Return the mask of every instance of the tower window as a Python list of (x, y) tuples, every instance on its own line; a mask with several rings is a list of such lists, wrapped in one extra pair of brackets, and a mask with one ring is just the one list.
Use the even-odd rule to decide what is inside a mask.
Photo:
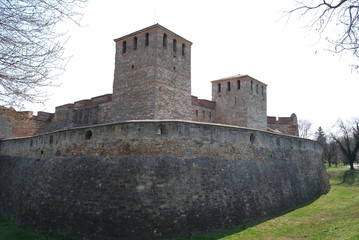
[(205, 111), (203, 111), (203, 120), (205, 117)]
[(262, 85), (261, 90), (262, 95), (264, 95), (264, 87)]
[(237, 89), (240, 89), (241, 85), (241, 84), (240, 80), (237, 80)]
[(221, 84), (219, 82), (218, 87), (218, 92), (221, 92)]
[(176, 52), (177, 48), (177, 43), (175, 38), (173, 41), (173, 51)]
[(251, 91), (253, 91), (253, 81), (251, 81)]
[(149, 46), (149, 33), (146, 33), (145, 40), (145, 46)]
[(198, 110), (195, 111), (197, 118), (198, 116)]
[(258, 93), (258, 83), (256, 86), (256, 93)]
[(133, 42), (134, 46), (133, 44), (133, 49), (136, 50), (137, 50), (137, 37), (134, 37)]
[(165, 33), (163, 36), (163, 47), (167, 47), (167, 36)]
[(127, 46), (126, 41), (123, 41), (122, 46), (122, 53), (126, 53), (126, 44)]
[(185, 56), (185, 44), (182, 44), (182, 56)]
[(227, 82), (227, 90), (230, 91), (231, 91), (231, 86), (230, 82)]

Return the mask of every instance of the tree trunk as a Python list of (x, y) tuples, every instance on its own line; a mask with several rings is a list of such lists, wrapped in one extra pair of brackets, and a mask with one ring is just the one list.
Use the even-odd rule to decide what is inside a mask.
[(350, 166), (350, 170), (354, 170), (354, 166), (353, 161), (349, 161)]

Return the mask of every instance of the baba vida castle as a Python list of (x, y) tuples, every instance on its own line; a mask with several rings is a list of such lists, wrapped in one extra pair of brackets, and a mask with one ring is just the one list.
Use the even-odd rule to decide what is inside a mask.
[(113, 93), (56, 107), (55, 114), (39, 112), (37, 116), (33, 116), (32, 112), (17, 112), (12, 109), (1, 108), (3, 115), (13, 116), (10, 118), (1, 118), (2, 123), (1, 138), (32, 136), (47, 132), (81, 126), (85, 126), (120, 121), (152, 119), (170, 119), (195, 121), (231, 125), (281, 133), (289, 135), (298, 136), (297, 116), (293, 114), (289, 117), (267, 117), (266, 112), (267, 85), (247, 75), (239, 75), (212, 81), (212, 101), (200, 99), (191, 95), (191, 42), (157, 24), (115, 40), (116, 44), (116, 54)]
[(162, 26), (157, 24), (115, 39), (116, 48), (113, 93), (56, 107), (55, 113), (40, 112), (34, 117), (32, 112), (16, 111), (11, 108), (0, 107), (0, 214), (10, 217), (17, 223), (36, 230), (62, 234), (80, 239), (161, 239), (174, 236), (184, 236), (216, 229), (245, 225), (261, 220), (270, 218), (309, 203), (330, 190), (328, 177), (321, 159), (322, 148), (317, 142), (298, 137), (297, 117), (294, 113), (289, 117), (267, 117), (267, 85), (247, 75), (237, 75), (212, 81), (212, 100), (199, 99), (191, 94), (191, 42)]

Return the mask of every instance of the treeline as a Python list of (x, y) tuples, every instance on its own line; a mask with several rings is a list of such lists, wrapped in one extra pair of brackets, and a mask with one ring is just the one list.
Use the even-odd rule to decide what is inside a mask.
[[(325, 133), (321, 126), (316, 131), (313, 138), (321, 144), (323, 148), (323, 153), (322, 157), (323, 161), (328, 163), (330, 168), (333, 164), (337, 167), (338, 163), (350, 164), (350, 169), (354, 169), (354, 163), (358, 161), (359, 141), (359, 119), (353, 119), (348, 121), (338, 120), (331, 130), (327, 130)], [(311, 123), (307, 120), (299, 121), (299, 126), (300, 136), (306, 138), (310, 137), (310, 133)]]

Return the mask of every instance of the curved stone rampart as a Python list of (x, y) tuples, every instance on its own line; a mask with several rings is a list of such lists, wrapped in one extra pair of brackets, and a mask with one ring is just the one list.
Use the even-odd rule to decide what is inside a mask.
[(48, 159), (56, 157), (100, 156), (104, 157), (130, 155), (160, 155), (184, 158), (204, 157), (205, 156), (226, 159), (262, 160), (267, 157), (261, 153), (261, 149), (272, 152), (283, 150), (304, 151), (320, 155), (322, 148), (317, 142), (305, 139), (234, 126), (217, 124), (211, 124), (186, 121), (160, 120), (162, 121), (132, 121), (90, 126), (59, 131), (32, 137), (11, 139), (2, 141), (0, 151), (1, 155), (20, 156), (42, 159)]
[(310, 202), (329, 191), (330, 187), (325, 169), (320, 159), (322, 150), (319, 144), (314, 141), (249, 129), (230, 126), (170, 120), (172, 121), (135, 121), (93, 126), (62, 131), (26, 138), (2, 140), (0, 152), (0, 211), (17, 222), (38, 230), (56, 232), (83, 239), (154, 239), (244, 224), (257, 220), (268, 218)]

